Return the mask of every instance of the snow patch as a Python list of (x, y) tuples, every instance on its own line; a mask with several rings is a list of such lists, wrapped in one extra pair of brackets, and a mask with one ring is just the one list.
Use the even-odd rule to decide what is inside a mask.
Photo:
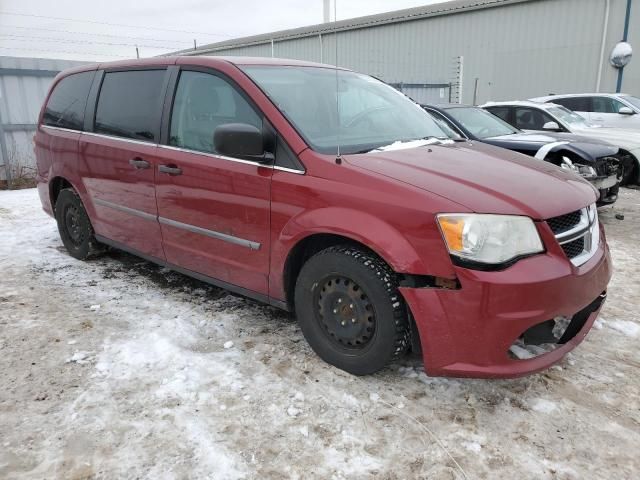
[(84, 364), (89, 363), (89, 358), (91, 354), (91, 352), (81, 351), (76, 351), (71, 357), (66, 360), (66, 363), (73, 363)]
[(632, 321), (620, 320), (614, 320), (612, 321), (608, 321), (606, 324), (608, 327), (618, 332), (630, 337), (637, 337), (640, 333), (640, 325)]
[(482, 450), (482, 446), (478, 443), (476, 442), (464, 441), (466, 442), (462, 442), (462, 446), (467, 450), (474, 453), (478, 453)]
[(287, 414), (292, 417), (296, 417), (300, 415), (302, 412), (302, 410), (292, 405), (290, 406), (289, 406), (287, 410)]
[(557, 404), (551, 401), (544, 399), (539, 398), (531, 401), (530, 404), (531, 409), (539, 413), (550, 414), (558, 408)]

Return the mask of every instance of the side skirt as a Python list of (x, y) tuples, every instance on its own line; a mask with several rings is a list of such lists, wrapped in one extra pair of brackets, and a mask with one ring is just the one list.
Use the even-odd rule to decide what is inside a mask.
[(131, 254), (153, 263), (198, 280), (263, 303), (282, 309), (286, 311), (291, 311), (286, 302), (271, 298), (267, 295), (262, 294), (236, 285), (183, 268), (152, 256), (143, 254), (125, 245), (96, 234), (95, 237), (97, 241), (114, 248)]

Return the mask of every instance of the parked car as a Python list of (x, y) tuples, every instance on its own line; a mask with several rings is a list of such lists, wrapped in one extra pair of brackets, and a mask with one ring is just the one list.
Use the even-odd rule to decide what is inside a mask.
[(448, 128), (452, 138), (458, 137), (490, 144), (518, 152), (549, 162), (578, 174), (593, 184), (600, 192), (599, 205), (613, 204), (617, 198), (622, 171), (617, 147), (602, 142), (568, 134), (541, 133), (527, 133), (519, 130), (481, 108), (457, 104), (445, 104), (443, 105), (422, 105), (443, 127)]
[(525, 131), (562, 132), (570, 133), (610, 143), (620, 148), (620, 154), (623, 167), (623, 177), (622, 184), (635, 183), (640, 182), (640, 132), (628, 129), (606, 128), (593, 125), (577, 113), (573, 112), (562, 106), (551, 103), (543, 103), (528, 101), (514, 101), (510, 102), (489, 102), (481, 107), (484, 108), (513, 126)]
[[(84, 260), (107, 246), (121, 249), (177, 271), (295, 313), (306, 339), (322, 360), (359, 376), (377, 371), (410, 349), (421, 351), (428, 375), (511, 377), (538, 371), (558, 361), (586, 337), (603, 303), (611, 273), (611, 258), (595, 205), (599, 194), (587, 181), (544, 162), (533, 162), (516, 153), (479, 143), (453, 142), (424, 110), (392, 88), (368, 76), (320, 64), (266, 58), (186, 56), (100, 64), (66, 71), (56, 77), (41, 113), (35, 137), (39, 192), (44, 210), (55, 217), (63, 244), (73, 257)], [(547, 344), (548, 353), (521, 360), (513, 346)]]
[(607, 127), (612, 127), (632, 129), (640, 129), (640, 98), (625, 94), (601, 94), (574, 94), (552, 95), (530, 99), (534, 102), (553, 103), (562, 106), (582, 116), (592, 124)]

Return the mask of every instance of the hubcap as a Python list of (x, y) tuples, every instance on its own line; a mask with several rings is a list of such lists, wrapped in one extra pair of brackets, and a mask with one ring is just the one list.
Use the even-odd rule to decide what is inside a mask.
[(79, 209), (75, 205), (71, 205), (67, 207), (65, 214), (65, 225), (69, 238), (73, 244), (77, 246), (81, 244), (84, 239), (84, 235), (81, 222)]
[(345, 348), (354, 349), (364, 349), (371, 340), (375, 332), (375, 313), (372, 305), (368, 297), (358, 284), (343, 276), (333, 275), (325, 279), (316, 291), (317, 319), (330, 340)]

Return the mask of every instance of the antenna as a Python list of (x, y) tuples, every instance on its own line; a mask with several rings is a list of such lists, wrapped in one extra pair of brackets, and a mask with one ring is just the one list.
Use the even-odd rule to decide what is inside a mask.
[[(334, 26), (335, 44), (335, 76), (336, 98), (336, 110), (337, 140), (337, 150), (336, 163), (339, 164), (341, 163), (340, 145), (340, 119), (339, 96), (339, 88), (338, 65), (338, 36), (337, 25)], [(334, 0), (334, 22), (337, 22), (337, 0)]]

